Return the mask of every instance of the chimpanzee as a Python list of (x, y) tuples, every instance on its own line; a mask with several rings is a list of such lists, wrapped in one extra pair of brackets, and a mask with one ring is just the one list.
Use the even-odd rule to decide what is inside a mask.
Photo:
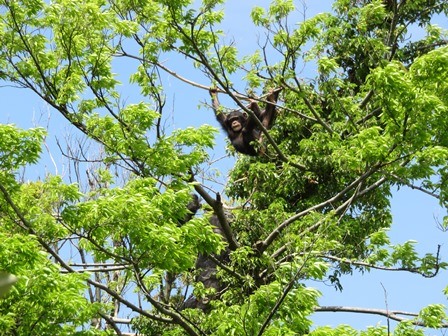
[[(217, 291), (213, 295), (202, 298), (196, 298), (192, 293), (190, 296), (183, 304), (182, 308), (198, 308), (206, 312), (210, 312), (210, 301), (219, 297), (222, 293), (225, 287), (217, 277), (216, 275), (217, 271), (217, 266), (214, 260), (207, 255), (199, 254), (196, 263), (195, 268), (198, 272), (195, 278), (195, 282), (201, 282), (205, 289), (213, 288)], [(214, 258), (225, 264), (229, 262), (230, 249), (228, 247), (219, 254), (213, 254)], [(210, 219), (210, 223), (214, 226), (214, 232), (223, 236), (224, 237), (222, 229), (216, 214), (213, 214)], [(231, 213), (226, 213), (226, 217), (231, 217)]]
[[(260, 139), (261, 133), (252, 117), (249, 116), (245, 113), (238, 111), (233, 111), (226, 115), (221, 112), (219, 108), (220, 105), (218, 100), (216, 88), (211, 88), (209, 91), (212, 98), (212, 104), (216, 118), (226, 132), (235, 150), (243, 154), (254, 156), (259, 155), (251, 142)], [(262, 112), (256, 101), (251, 101), (251, 102), (249, 107), (267, 130), (272, 126), (275, 117), (277, 99), (280, 91), (276, 90), (270, 92), (267, 98), (268, 103), (265, 109)]]

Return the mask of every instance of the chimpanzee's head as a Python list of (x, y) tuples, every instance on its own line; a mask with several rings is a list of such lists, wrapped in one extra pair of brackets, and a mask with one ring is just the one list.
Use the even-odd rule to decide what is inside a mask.
[(229, 113), (226, 118), (226, 123), (229, 129), (230, 128), (233, 132), (237, 133), (241, 132), (244, 127), (245, 127), (247, 120), (247, 116), (245, 113), (238, 111), (234, 111), (230, 113)]

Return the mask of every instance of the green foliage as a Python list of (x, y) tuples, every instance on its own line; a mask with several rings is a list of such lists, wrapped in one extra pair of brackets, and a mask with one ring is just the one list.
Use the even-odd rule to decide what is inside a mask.
[[(273, 308), (280, 296), (282, 296), (282, 284), (275, 282), (262, 287), (250, 296), (248, 303), (241, 306), (233, 306), (227, 307), (221, 304), (216, 306), (210, 316), (209, 323), (212, 323), (216, 329), (216, 335), (239, 335), (247, 333), (252, 334), (256, 333), (265, 322), (268, 314)], [(285, 298), (281, 307), (274, 316), (274, 321), (280, 319), (283, 323), (274, 322), (269, 324), (265, 331), (266, 335), (288, 335), (301, 334), (307, 331), (312, 322), (306, 316), (312, 312), (313, 306), (316, 302), (319, 292), (311, 288), (306, 288), (300, 285), (291, 290)]]
[(314, 330), (310, 333), (310, 335), (315, 336), (335, 336), (339, 335), (348, 336), (356, 336), (360, 333), (354, 329), (349, 326), (345, 325), (341, 325), (333, 329), (333, 328), (329, 327), (320, 327)]
[(403, 336), (421, 336), (425, 335), (424, 331), (420, 329), (416, 329), (412, 324), (413, 323), (409, 320), (405, 320), (405, 321), (400, 322), (397, 326), (394, 331), (394, 335)]
[[(147, 178), (131, 180), (124, 188), (107, 188), (97, 191), (101, 196), (65, 208), (61, 215), (71, 231), (83, 230), (88, 232), (95, 237), (95, 241), (86, 240), (83, 245), (85, 249), (92, 252), (97, 260), (106, 261), (110, 255), (118, 256), (123, 255), (123, 259), (116, 262), (126, 261), (125, 253), (127, 249), (131, 249), (139, 261), (156, 269), (181, 272), (193, 267), (196, 254), (214, 252), (222, 247), (219, 236), (214, 235), (212, 229), (205, 218), (196, 218), (181, 226), (177, 224), (188, 213), (185, 204), (189, 199), (189, 190), (185, 189), (174, 192), (170, 189), (160, 195), (153, 179)], [(129, 243), (116, 244), (115, 241), (121, 241), (125, 237), (129, 238)], [(101, 251), (96, 248), (97, 241), (104, 241)]]
[(418, 318), (421, 319), (422, 323), (426, 326), (433, 328), (437, 328), (441, 326), (441, 324), (447, 320), (447, 317), (445, 311), (445, 306), (441, 304), (434, 304), (424, 308), (420, 311), (419, 316)]
[[(430, 23), (433, 17), (448, 15), (448, 4), (442, 0), (392, 1), (336, 0), (331, 11), (297, 23), (296, 1), (274, 0), (268, 8), (254, 7), (242, 29), (248, 28), (251, 20), (261, 34), (257, 50), (248, 51), (227, 35), (224, 0), (158, 0), (6, 1), (0, 1), (0, 80), (35, 93), (87, 139), (67, 146), (71, 176), (44, 176), (36, 181), (24, 181), (17, 173), (38, 162), (45, 131), (40, 128), (21, 130), (12, 125), (0, 125), (0, 272), (17, 275), (17, 283), (0, 302), (0, 330), (6, 335), (109, 335), (125, 329), (151, 335), (388, 335), (387, 327), (378, 326), (359, 331), (345, 325), (330, 327), (313, 325), (311, 315), (318, 309), (319, 291), (305, 284), (328, 280), (340, 290), (344, 287), (342, 275), (371, 269), (400, 270), (431, 277), (447, 267), (439, 253), (420, 255), (413, 240), (391, 245), (387, 232), (393, 224), (390, 205), (391, 191), (406, 185), (437, 198), (443, 208), (448, 204), (448, 62), (447, 31)], [(166, 106), (176, 97), (167, 84), (167, 75), (192, 87), (187, 94), (212, 86), (242, 109), (254, 97), (264, 110), (269, 90), (280, 88), (275, 124), (255, 145), (262, 153), (256, 157), (240, 156), (224, 179), (213, 153), (216, 129), (201, 119), (201, 127), (171, 128), (173, 116)], [(393, 332), (397, 335), (423, 335), (414, 325), (436, 328), (446, 326), (445, 306), (434, 304), (422, 309), (417, 318), (400, 322)], [(120, 85), (127, 85), (143, 97), (134, 101)], [(426, 36), (415, 38), (412, 29), (420, 27)], [(182, 106), (180, 113), (192, 119), (192, 111)], [(99, 147), (98, 153), (89, 152), (91, 142)], [(196, 203), (193, 194), (201, 195), (201, 208)], [(193, 301), (199, 309), (185, 309)], [(448, 227), (446, 215), (442, 227)]]
[(90, 321), (100, 308), (97, 304), (91, 305), (83, 295), (86, 288), (85, 280), (87, 276), (80, 274), (61, 274), (59, 268), (48, 259), (48, 255), (41, 252), (35, 237), (18, 234), (12, 235), (0, 231), (0, 248), (2, 252), (0, 258), (0, 268), (17, 275), (18, 279), (17, 283), (6, 298), (0, 300), (0, 328), (4, 335), (23, 334), (56, 335), (71, 335), (75, 333), (82, 335), (106, 335), (102, 332), (91, 330), (80, 331), (82, 326)]
[(20, 167), (26, 164), (37, 162), (39, 158), (41, 149), (41, 142), (44, 138), (46, 134), (45, 130), (41, 128), (36, 128), (28, 130), (21, 130), (10, 124), (0, 125), (0, 167), (3, 172), (9, 172), (17, 170)]

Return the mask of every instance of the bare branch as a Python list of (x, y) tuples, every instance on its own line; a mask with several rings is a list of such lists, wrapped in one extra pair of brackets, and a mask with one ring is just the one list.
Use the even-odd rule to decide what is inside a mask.
[[(122, 270), (129, 268), (128, 266), (115, 266), (117, 267), (102, 268), (104, 267), (98, 268), (92, 268), (86, 269), (74, 270), (74, 272), (78, 273), (93, 272), (91, 273), (100, 272), (106, 272)], [(73, 273), (63, 269), (62, 268), (61, 273)]]
[(395, 272), (400, 271), (414, 273), (418, 274), (426, 278), (430, 278), (435, 277), (438, 273), (440, 269), (439, 263), (440, 245), (438, 245), (437, 252), (436, 263), (434, 266), (435, 271), (431, 274), (428, 274), (418, 269), (420, 268), (396, 267), (389, 267), (377, 265), (361, 261), (350, 260), (329, 255), (316, 255), (319, 257), (326, 259), (343, 263), (350, 265), (352, 265), (381, 270), (388, 271), (393, 271)]
[[(319, 307), (314, 307), (315, 312), (345, 312), (354, 313), (369, 314), (385, 316), (386, 317), (399, 322), (409, 320), (409, 318), (403, 317), (398, 315), (402, 315), (414, 317), (418, 317), (420, 315), (417, 313), (409, 312), (394, 310), (389, 310), (369, 308), (364, 308), (344, 306), (323, 306)], [(411, 323), (416, 326), (426, 327), (427, 326), (420, 321), (416, 320), (412, 320)], [(439, 327), (444, 328), (448, 328), (448, 323), (444, 323), (439, 325)]]
[[(212, 207), (214, 211), (218, 218), (220, 224), (221, 224), (225, 238), (228, 243), (231, 250), (235, 250), (238, 248), (238, 244), (234, 237), (226, 216), (225, 215), (222, 202), (221, 203), (221, 198), (219, 194), (217, 194), (216, 200), (211, 197), (199, 183), (194, 183), (194, 187), (195, 189), (205, 201), (208, 204)], [(192, 177), (191, 181), (194, 182), (194, 177)]]
[(440, 195), (437, 194), (427, 190), (421, 187), (416, 186), (408, 182), (402, 178), (395, 174), (391, 174), (389, 175), (393, 177), (396, 179), (400, 182), (412, 189), (418, 190), (423, 192), (435, 198), (440, 199)]
[(232, 250), (236, 250), (239, 246), (235, 239), (231, 229), (224, 211), (223, 205), (220, 194), (218, 194), (220, 193), (216, 194), (216, 200), (214, 203), (214, 208), (213, 206), (214, 211), (217, 216), (220, 223), (224, 232), (224, 234), (229, 244), (229, 248)]

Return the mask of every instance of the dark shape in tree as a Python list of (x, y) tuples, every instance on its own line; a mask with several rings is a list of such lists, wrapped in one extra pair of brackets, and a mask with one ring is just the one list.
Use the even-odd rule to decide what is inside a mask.
[[(237, 111), (233, 111), (226, 115), (220, 111), (220, 104), (217, 95), (217, 91), (215, 87), (209, 91), (212, 98), (212, 104), (216, 118), (222, 127), (226, 132), (228, 137), (236, 151), (246, 155), (255, 156), (259, 154), (253, 145), (253, 142), (261, 139), (261, 133), (252, 117), (243, 112)], [(271, 91), (266, 100), (269, 102), (263, 112), (256, 101), (251, 101), (249, 108), (253, 111), (255, 115), (266, 129), (270, 129), (275, 118), (276, 110), (276, 104), (280, 90)]]
[[(220, 252), (220, 255), (215, 254), (212, 256), (200, 254), (197, 259), (195, 267), (198, 273), (195, 279), (196, 282), (201, 282), (206, 289), (214, 288), (216, 291), (214, 295), (203, 298), (197, 298), (192, 294), (184, 303), (183, 308), (198, 308), (206, 312), (210, 311), (210, 301), (217, 298), (222, 294), (225, 287), (216, 276), (217, 269), (217, 265), (214, 259), (222, 263), (227, 263), (229, 260), (229, 254), (230, 250), (228, 248)], [(214, 226), (214, 232), (224, 236), (217, 216), (214, 213), (210, 219), (210, 223)]]

